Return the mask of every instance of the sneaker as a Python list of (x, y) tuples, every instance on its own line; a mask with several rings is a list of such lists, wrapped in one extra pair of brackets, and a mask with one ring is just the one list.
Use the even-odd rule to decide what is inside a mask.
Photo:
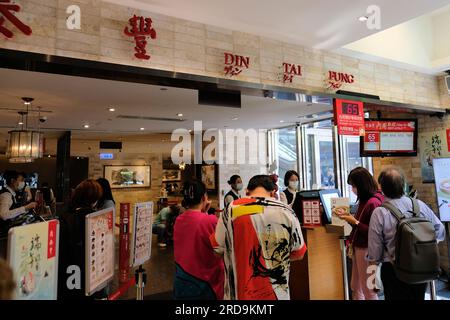
[(162, 248), (168, 246), (164, 243), (158, 243), (158, 246)]

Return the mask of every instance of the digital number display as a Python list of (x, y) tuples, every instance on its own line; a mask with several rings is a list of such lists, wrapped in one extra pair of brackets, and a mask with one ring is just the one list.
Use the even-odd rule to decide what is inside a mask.
[(353, 103), (343, 102), (342, 105), (342, 114), (359, 116), (359, 109), (358, 104)]

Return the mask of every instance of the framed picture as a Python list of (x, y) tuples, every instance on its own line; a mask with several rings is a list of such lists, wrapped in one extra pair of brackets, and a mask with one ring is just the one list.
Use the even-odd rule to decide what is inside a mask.
[(134, 166), (112, 165), (104, 165), (104, 178), (108, 180), (111, 184), (111, 188), (115, 189), (120, 188), (147, 188), (151, 186), (150, 169), (149, 165)]
[(163, 171), (162, 182), (170, 182), (181, 181), (181, 171), (179, 170), (166, 169), (164, 170)]
[(216, 192), (217, 190), (217, 166), (214, 164), (210, 165), (202, 165), (201, 168), (201, 181), (205, 184), (208, 191), (212, 192)]

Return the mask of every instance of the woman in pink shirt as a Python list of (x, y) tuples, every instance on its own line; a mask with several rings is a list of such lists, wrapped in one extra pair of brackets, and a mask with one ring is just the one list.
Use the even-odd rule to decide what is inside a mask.
[(184, 200), (187, 210), (176, 218), (174, 229), (174, 251), (176, 270), (174, 285), (174, 299), (187, 299), (202, 300), (223, 299), (224, 273), (224, 266), (222, 258), (216, 256), (209, 240), (210, 235), (214, 232), (218, 219), (215, 215), (208, 215), (207, 212), (211, 204), (208, 199), (205, 185), (200, 181), (194, 180), (184, 184), (183, 190)]

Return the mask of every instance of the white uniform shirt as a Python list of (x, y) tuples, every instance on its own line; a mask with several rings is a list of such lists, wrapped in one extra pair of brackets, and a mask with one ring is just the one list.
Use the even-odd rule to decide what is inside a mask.
[(24, 208), (26, 207), (21, 207), (14, 209), (10, 210), (10, 207), (14, 204), (15, 200), (16, 193), (8, 186), (6, 186), (6, 189), (10, 192), (5, 192), (1, 194), (0, 195), (0, 219), (6, 220), (15, 218), (16, 217), (22, 214), (27, 212), (28, 211)]

